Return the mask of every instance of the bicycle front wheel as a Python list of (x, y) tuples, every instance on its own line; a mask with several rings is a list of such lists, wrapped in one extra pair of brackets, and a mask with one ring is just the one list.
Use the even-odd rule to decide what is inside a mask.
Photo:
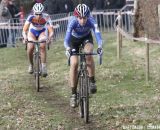
[(78, 79), (79, 85), (78, 90), (79, 88), (78, 93), (78, 99), (79, 109), (80, 117), (83, 118), (84, 117), (84, 113), (83, 100), (83, 76), (82, 78), (83, 73), (80, 71), (78, 75)]
[(36, 84), (36, 88), (37, 92), (39, 92), (40, 86), (40, 59), (38, 53), (35, 55), (35, 76)]
[(89, 121), (89, 90), (88, 92), (89, 88), (89, 79), (87, 73), (84, 73), (83, 80), (83, 96), (84, 94), (83, 103), (84, 115), (84, 119), (87, 124)]

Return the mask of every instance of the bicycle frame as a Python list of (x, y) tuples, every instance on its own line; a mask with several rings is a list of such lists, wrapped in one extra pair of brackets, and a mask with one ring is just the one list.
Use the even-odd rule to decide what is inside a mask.
[(86, 60), (86, 56), (93, 55), (97, 55), (97, 53), (88, 53), (82, 52), (82, 50), (80, 47), (80, 53), (74, 53), (73, 51), (72, 55), (76, 55), (80, 57), (80, 61), (78, 73), (78, 79), (79, 85), (78, 90), (79, 88), (78, 95), (78, 99), (80, 111), (80, 115), (82, 119), (83, 117), (86, 123), (90, 122), (89, 121), (89, 90), (90, 82), (88, 74)]
[(89, 120), (89, 80), (87, 68), (86, 62), (85, 55), (80, 55), (80, 65), (78, 74), (79, 86), (79, 102), (80, 114), (81, 118), (85, 118), (84, 119), (87, 124)]
[(33, 55), (34, 59), (34, 74), (36, 82), (36, 88), (37, 92), (39, 92), (40, 86), (40, 82), (41, 68), (41, 64), (40, 51), (39, 52), (40, 48), (39, 50), (40, 46), (40, 43), (43, 43), (47, 41), (28, 41), (29, 43), (33, 43), (35, 46)]

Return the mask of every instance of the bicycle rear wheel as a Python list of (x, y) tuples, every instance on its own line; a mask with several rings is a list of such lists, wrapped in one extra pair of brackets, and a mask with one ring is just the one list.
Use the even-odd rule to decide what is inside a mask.
[(36, 88), (37, 92), (39, 92), (40, 86), (40, 60), (38, 52), (35, 56), (35, 76), (36, 84)]

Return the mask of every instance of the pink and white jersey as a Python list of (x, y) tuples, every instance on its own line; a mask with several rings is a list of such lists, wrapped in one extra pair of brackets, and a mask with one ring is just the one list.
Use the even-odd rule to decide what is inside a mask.
[(31, 29), (37, 30), (41, 30), (47, 27), (45, 26), (48, 25), (52, 26), (52, 23), (50, 18), (48, 14), (44, 13), (42, 13), (42, 15), (40, 19), (37, 19), (35, 15), (29, 15), (26, 21), (28, 23), (30, 23), (29, 31)]

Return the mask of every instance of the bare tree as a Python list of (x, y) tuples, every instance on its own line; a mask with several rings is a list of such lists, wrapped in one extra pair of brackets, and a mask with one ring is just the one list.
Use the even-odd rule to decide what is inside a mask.
[(134, 36), (138, 37), (140, 36), (144, 36), (146, 33), (150, 38), (155, 39), (160, 39), (159, 37), (160, 37), (159, 23), (158, 12), (158, 4), (160, 4), (160, 0), (138, 0), (137, 3), (137, 10), (135, 11), (135, 15), (134, 28), (135, 26)]

